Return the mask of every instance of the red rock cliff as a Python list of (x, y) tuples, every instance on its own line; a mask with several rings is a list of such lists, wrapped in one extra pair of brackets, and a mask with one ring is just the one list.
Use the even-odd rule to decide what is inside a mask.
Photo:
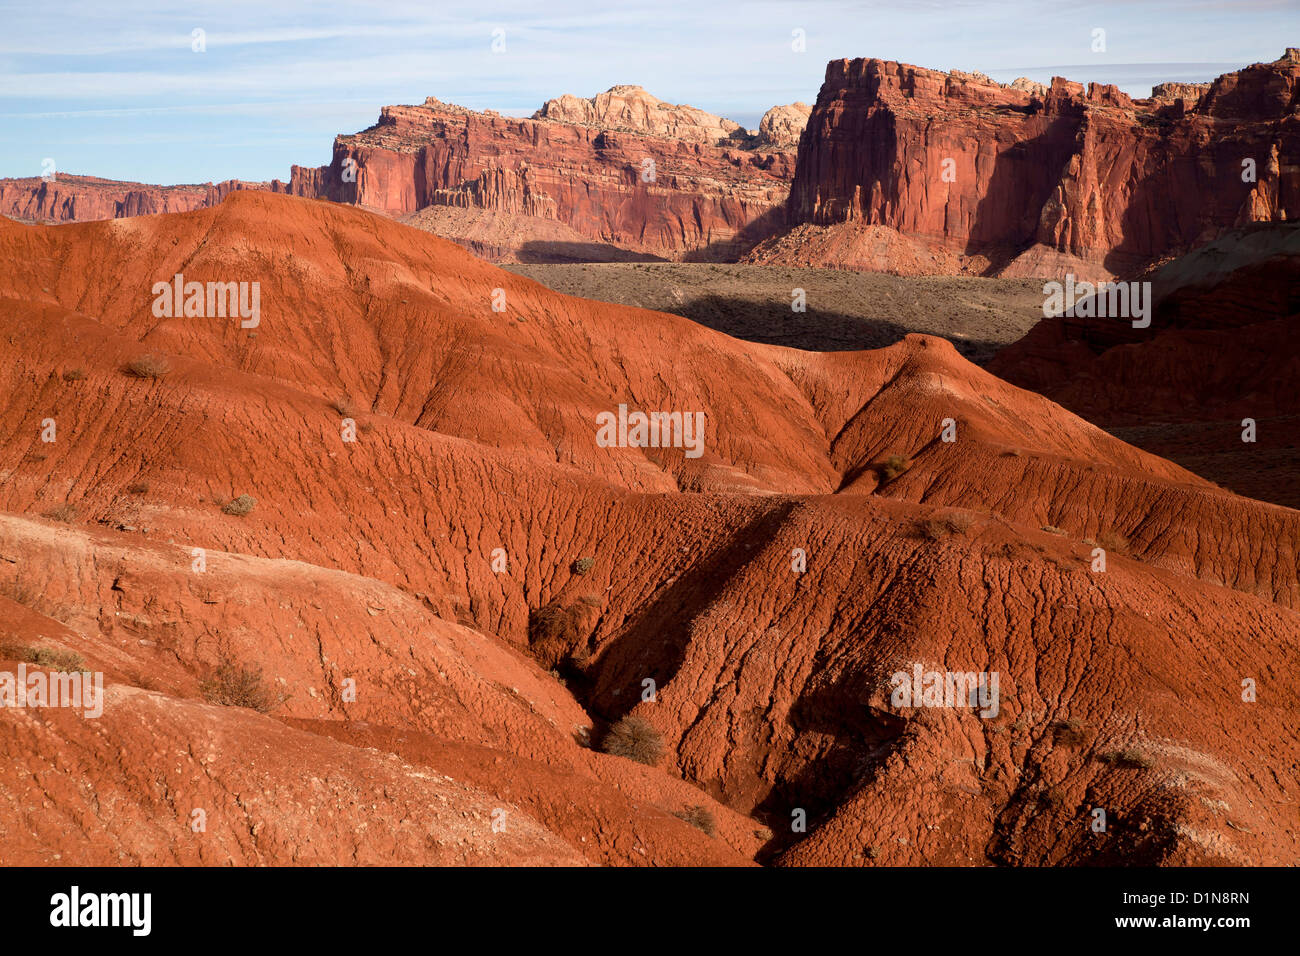
[(256, 183), (231, 180), (216, 184), (209, 183), (188, 185), (162, 186), (109, 180), (95, 177), (57, 173), (54, 179), (47, 181), (39, 177), (0, 179), (0, 214), (16, 219), (45, 222), (87, 221), (171, 212), (182, 212), (214, 205), (236, 189), (252, 189), (285, 192), (285, 185), (279, 182)]
[[(1113, 86), (1076, 84), (1056, 77), (1048, 89), (1025, 81), (1003, 86), (979, 74), (945, 73), (877, 59), (840, 60), (829, 63), (825, 81), (800, 143), (797, 171), (788, 206), (789, 223), (882, 225), (961, 254), (986, 256), (997, 270), (1034, 271), (1033, 264), (1070, 256), (1122, 272), (1193, 247), (1238, 224), (1297, 218), (1300, 205), (1300, 64), (1289, 54), (1275, 63), (1255, 65), (1203, 85), (1162, 84), (1151, 99), (1133, 100)], [(1243, 181), (1243, 160), (1254, 159), (1256, 181)]]
[[(429, 98), (420, 106), (386, 106), (373, 128), (336, 138), (331, 164), (320, 167), (292, 166), (290, 183), (228, 183), (165, 187), (61, 175), (51, 184), (38, 178), (0, 180), (0, 214), (27, 220), (66, 222), (189, 210), (214, 204), (234, 189), (251, 188), (357, 204), (399, 218), (433, 206), (487, 211), (506, 224), (499, 254), (509, 258), (532, 238), (567, 236), (574, 247), (588, 241), (667, 258), (731, 258), (780, 225), (795, 163), (794, 147), (808, 112), (804, 103), (771, 109), (756, 132), (694, 107), (665, 103), (636, 86), (617, 86), (589, 100), (567, 95), (549, 101), (529, 119), (476, 112)], [(565, 228), (538, 229), (537, 220), (551, 220)], [(454, 227), (441, 219), (437, 229), (457, 238)]]
[(726, 257), (746, 236), (778, 222), (794, 171), (794, 153), (762, 134), (752, 135), (734, 123), (693, 108), (663, 103), (637, 87), (617, 87), (590, 100), (567, 96), (551, 100), (530, 119), (475, 112), (430, 98), (422, 105), (385, 107), (377, 125), (355, 135), (336, 138), (331, 165), (315, 169), (293, 167), (290, 192), (354, 203), (397, 217), (434, 205), (483, 209), (561, 221), (587, 238), (673, 259), (697, 252)]

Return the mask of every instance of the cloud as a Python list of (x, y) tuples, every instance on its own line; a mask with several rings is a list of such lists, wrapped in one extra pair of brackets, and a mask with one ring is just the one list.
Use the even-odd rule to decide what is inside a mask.
[[(318, 156), (334, 133), (352, 131), (373, 120), (382, 105), (421, 102), (428, 95), (474, 108), (527, 114), (551, 97), (567, 92), (588, 96), (619, 83), (638, 83), (660, 97), (732, 116), (757, 116), (773, 104), (815, 99), (828, 59), (875, 55), (934, 68), (978, 70), (997, 77), (1059, 73), (1075, 80), (1113, 82), (1138, 96), (1163, 79), (1204, 79), (1233, 66), (1278, 56), (1291, 19), (1282, 3), (1246, 2), (1226, 11), (1179, 0), (1177, 17), (1170, 0), (1097, 0), (1082, 7), (1067, 0), (932, 0), (903, 4), (893, 0), (713, 0), (680, 0), (594, 5), (588, 0), (486, 0), (455, 12), (410, 0), (367, 5), (339, 0), (232, 0), (191, 2), (180, 13), (143, 0), (67, 0), (54, 17), (44, 5), (10, 5), (0, 45), (0, 170), (26, 167), (31, 150), (81, 142), (83, 169), (98, 162), (82, 129), (129, 122), (132, 132), (113, 141), (114, 160), (151, 169), (168, 163), (171, 177), (185, 176), (186, 150), (162, 151), (144, 143), (153, 130), (177, 125), (177, 117), (200, 117), (232, 141), (246, 142), (243, 127), (299, 119), (301, 156)], [(1091, 29), (1107, 29), (1108, 54), (1090, 54)], [(793, 28), (807, 30), (807, 52), (797, 54), (789, 45)], [(207, 52), (190, 52), (190, 30), (206, 29)], [(506, 53), (491, 53), (492, 29), (506, 30)], [(280, 171), (277, 166), (238, 175), (263, 179)], [(139, 132), (141, 147), (132, 151), (129, 138)]]

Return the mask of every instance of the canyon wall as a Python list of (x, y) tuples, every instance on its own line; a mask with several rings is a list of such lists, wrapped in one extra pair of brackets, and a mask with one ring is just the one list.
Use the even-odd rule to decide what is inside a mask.
[(240, 188), (284, 192), (287, 187), (278, 181), (254, 182), (231, 180), (216, 184), (211, 183), (163, 186), (110, 180), (97, 177), (57, 173), (50, 181), (40, 177), (0, 179), (0, 214), (19, 220), (55, 223), (60, 222), (87, 221), (193, 210), (217, 204), (228, 194)]
[(756, 131), (690, 106), (669, 104), (634, 86), (617, 86), (590, 99), (561, 95), (525, 119), (474, 111), (429, 98), (421, 105), (387, 106), (370, 129), (336, 138), (328, 166), (293, 168), (288, 182), (157, 187), (80, 177), (0, 181), (0, 213), (16, 218), (57, 222), (186, 210), (213, 204), (233, 189), (252, 188), (353, 203), (437, 232), (495, 259), (533, 261), (628, 257), (728, 260), (911, 272), (1040, 275), (1071, 271), (1090, 278), (1135, 272), (1249, 223), (1294, 220), (1300, 213), (1300, 53), (1293, 49), (1277, 61), (1248, 67), (1203, 84), (1160, 83), (1150, 98), (1134, 100), (1113, 86), (1054, 79), (1049, 87), (1024, 79), (1002, 85), (979, 73), (942, 72), (876, 59), (833, 60), (814, 108), (798, 103), (769, 110)]
[[(550, 256), (585, 258), (603, 249), (660, 258), (731, 258), (780, 225), (795, 162), (795, 146), (810, 108), (800, 103), (771, 109), (756, 132), (693, 107), (665, 103), (636, 86), (617, 86), (589, 100), (567, 95), (549, 101), (529, 119), (465, 109), (430, 97), (421, 106), (385, 106), (376, 125), (357, 134), (336, 137), (331, 163), (320, 167), (293, 166), (289, 182), (207, 184), (164, 187), (64, 175), (48, 183), (39, 178), (0, 180), (0, 214), (27, 221), (68, 222), (190, 210), (215, 204), (233, 189), (251, 188), (360, 205), (399, 219), (436, 206), (466, 213), (407, 219), (414, 225), (432, 229), (496, 258), (513, 259), (537, 246), (548, 247)], [(476, 241), (484, 210), (503, 219), (490, 244)]]
[[(355, 203), (396, 218), (433, 206), (478, 209), (564, 223), (586, 239), (665, 258), (729, 258), (755, 236), (778, 225), (794, 169), (793, 138), (780, 134), (791, 122), (772, 124), (771, 138), (702, 111), (657, 100), (638, 87), (616, 87), (589, 100), (568, 96), (549, 101), (529, 119), (472, 111), (430, 98), (422, 105), (385, 107), (376, 126), (355, 135), (336, 138), (332, 163), (320, 168), (293, 167), (290, 192)], [(522, 225), (518, 244), (545, 232)]]
[[(1210, 84), (1162, 84), (1149, 99), (1134, 100), (1113, 86), (1054, 79), (1048, 88), (1023, 79), (1004, 86), (980, 74), (940, 72), (877, 59), (835, 60), (828, 65), (825, 81), (800, 143), (797, 170), (787, 209), (791, 227), (887, 227), (945, 253), (981, 257), (984, 271), (1016, 275), (1072, 263), (1107, 272), (1128, 272), (1210, 240), (1227, 229), (1253, 222), (1295, 219), (1300, 211), (1300, 55), (1290, 49), (1280, 60), (1223, 75)], [(1246, 176), (1245, 161), (1253, 161), (1254, 177)]]

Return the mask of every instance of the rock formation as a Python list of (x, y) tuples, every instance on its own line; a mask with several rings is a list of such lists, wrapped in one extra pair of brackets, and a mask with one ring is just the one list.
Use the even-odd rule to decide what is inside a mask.
[(566, 95), (547, 101), (531, 118), (592, 127), (603, 130), (636, 133), (688, 142), (717, 146), (747, 138), (749, 133), (739, 124), (687, 105), (674, 105), (658, 99), (638, 85), (620, 85), (589, 99)]
[(1226, 229), (1252, 222), (1296, 219), (1300, 210), (1300, 66), (1291, 55), (1221, 76), (1211, 84), (1164, 84), (1149, 99), (1134, 100), (1110, 85), (1073, 83), (1058, 76), (1046, 90), (1021, 82), (1003, 86), (977, 74), (945, 73), (878, 59), (839, 60), (831, 63), (801, 144), (788, 209), (790, 223), (851, 230), (865, 226), (888, 226), (912, 241), (979, 261), (974, 268), (997, 274), (1128, 273), (1212, 239)]
[[(1149, 328), (1137, 329), (1125, 319), (1066, 315), (1041, 320), (1022, 340), (1000, 351), (989, 364), (990, 371), (1021, 387), (1032, 389), (1138, 445), (1247, 495), (1300, 508), (1300, 302), (1300, 223), (1270, 223), (1232, 231), (1189, 254), (1169, 262), (1142, 278), (1150, 282), (1154, 306)], [(1244, 420), (1255, 422), (1250, 441), (1243, 441)]]
[(58, 173), (49, 181), (39, 177), (0, 179), (0, 214), (16, 219), (37, 222), (60, 222), (87, 221), (193, 210), (218, 203), (231, 192), (242, 189), (284, 192), (286, 188), (281, 182), (256, 183), (232, 180), (216, 184), (161, 186), (116, 181), (93, 177)]
[(774, 148), (797, 148), (799, 140), (811, 114), (811, 108), (808, 104), (797, 102), (793, 104), (774, 107), (766, 112), (761, 118), (758, 131), (758, 136), (761, 143)]
[[(290, 192), (350, 202), (399, 218), (434, 205), (528, 216), (538, 236), (535, 244), (546, 246), (548, 230), (535, 221), (554, 220), (569, 226), (589, 242), (664, 258), (733, 258), (778, 219), (794, 169), (794, 151), (764, 144), (736, 124), (691, 107), (668, 104), (633, 86), (618, 86), (589, 100), (568, 96), (549, 101), (530, 119), (470, 111), (429, 98), (423, 105), (386, 107), (374, 128), (336, 139), (332, 164), (318, 169), (293, 168)], [(525, 229), (515, 253), (535, 251)], [(562, 242), (551, 249), (557, 258), (568, 258)]]
[[(548, 101), (528, 120), (477, 112), (429, 98), (421, 105), (385, 107), (376, 126), (335, 140), (333, 162), (321, 168), (293, 166), (289, 183), (227, 183), (163, 188), (61, 174), (53, 184), (35, 178), (0, 181), (0, 214), (29, 221), (66, 222), (188, 210), (215, 204), (233, 189), (258, 189), (357, 204), (424, 228), (435, 223), (440, 233), (494, 259), (532, 261), (645, 258), (734, 259), (777, 224), (794, 172), (794, 149), (810, 108), (801, 103), (769, 110), (756, 132), (693, 107), (668, 104), (636, 86), (617, 86), (588, 100), (569, 95)], [(475, 210), (507, 218), (485, 241), (482, 218)], [(462, 214), (415, 215), (433, 207), (463, 210)]]

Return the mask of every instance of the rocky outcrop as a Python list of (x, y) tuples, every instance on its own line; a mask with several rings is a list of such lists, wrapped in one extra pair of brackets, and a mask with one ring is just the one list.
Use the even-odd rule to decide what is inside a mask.
[(808, 104), (797, 102), (793, 104), (774, 107), (766, 112), (760, 120), (758, 135), (761, 144), (775, 148), (797, 148), (802, 133), (806, 126), (812, 109)]
[(638, 85), (618, 85), (592, 98), (581, 98), (569, 94), (547, 101), (531, 118), (620, 131), (637, 133), (711, 145), (721, 145), (734, 141), (742, 141), (750, 135), (740, 124), (687, 105), (674, 105), (658, 99)]
[(1152, 99), (1162, 101), (1181, 100), (1188, 100), (1192, 106), (1199, 101), (1200, 97), (1210, 89), (1211, 83), (1183, 83), (1171, 82), (1154, 85), (1152, 92)]
[[(568, 96), (549, 101), (531, 118), (509, 118), (493, 112), (478, 113), (428, 98), (423, 105), (385, 107), (376, 125), (356, 135), (337, 138), (331, 165), (317, 169), (293, 168), (291, 193), (351, 202), (398, 218), (433, 205), (490, 210), (564, 222), (589, 241), (664, 258), (732, 258), (777, 223), (794, 171), (794, 152), (767, 146), (739, 125), (688, 106), (674, 106), (654, 98), (638, 87), (618, 86), (589, 100)], [(514, 258), (528, 249), (524, 245), (498, 257)]]
[[(433, 206), (467, 210), (464, 224), (446, 216), (411, 219), (417, 226), (436, 218), (445, 235), (498, 259), (531, 261), (583, 259), (589, 246), (608, 251), (601, 258), (734, 259), (778, 226), (794, 172), (795, 146), (810, 108), (799, 103), (769, 110), (756, 132), (697, 108), (660, 101), (638, 86), (618, 86), (589, 99), (566, 95), (549, 101), (529, 119), (507, 117), (493, 111), (477, 112), (429, 97), (423, 104), (385, 107), (373, 128), (336, 139), (331, 164), (320, 167), (293, 166), (289, 182), (211, 184), (161, 187), (66, 175), (49, 184), (39, 179), (0, 180), (0, 214), (29, 221), (63, 222), (189, 210), (215, 204), (233, 189), (258, 189), (357, 204), (399, 219)], [(486, 246), (473, 240), (479, 219), (472, 210), (512, 216), (514, 243)], [(557, 244), (547, 221), (563, 223), (578, 241)]]
[(1056, 77), (1046, 90), (1024, 81), (1004, 86), (977, 74), (945, 73), (877, 59), (833, 60), (800, 146), (798, 167), (788, 206), (790, 225), (878, 224), (961, 255), (987, 257), (991, 271), (1014, 275), (1040, 272), (1065, 258), (1105, 272), (1127, 272), (1209, 241), (1226, 229), (1250, 222), (1295, 219), (1300, 211), (1300, 66), (1288, 56), (1228, 74), (1205, 86), (1165, 84), (1150, 99), (1133, 100), (1112, 85), (1075, 83)]
[(19, 220), (41, 222), (87, 221), (171, 212), (182, 212), (213, 205), (235, 190), (250, 189), (284, 192), (286, 188), (281, 182), (260, 183), (231, 180), (216, 184), (161, 186), (58, 173), (50, 181), (40, 177), (0, 179), (0, 214)]

